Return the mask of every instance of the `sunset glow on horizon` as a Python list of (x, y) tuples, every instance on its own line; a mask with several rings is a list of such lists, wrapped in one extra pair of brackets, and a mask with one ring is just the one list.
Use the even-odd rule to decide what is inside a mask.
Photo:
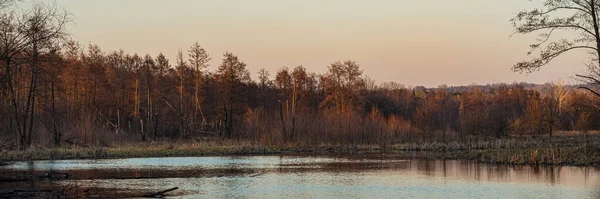
[(68, 29), (73, 33), (73, 39), (84, 45), (97, 44), (106, 52), (122, 49), (127, 53), (150, 54), (154, 56), (162, 51), (173, 63), (178, 49), (185, 50), (196, 41), (206, 49), (212, 58), (209, 69), (213, 71), (219, 66), (224, 52), (235, 53), (245, 62), (254, 78), (262, 67), (274, 74), (282, 66), (292, 67), (303, 64), (309, 71), (321, 73), (326, 71), (329, 64), (336, 61), (350, 59), (359, 63), (365, 74), (378, 83), (394, 81), (405, 85), (435, 87), (439, 85), (457, 85), (522, 82), (543, 83), (561, 79), (569, 83), (577, 83), (570, 79), (575, 74), (585, 71), (586, 52), (576, 51), (559, 58), (538, 72), (530, 74), (522, 74), (511, 72), (511, 65), (528, 58), (526, 54), (535, 36), (511, 35), (514, 29), (509, 21), (519, 11), (533, 7), (537, 4), (524, 0), (501, 0), (492, 1), (470, 0), (403, 1), (391, 0), (359, 1), (344, 1), (340, 0), (320, 1), (313, 0), (297, 1), (260, 0), (252, 1), (215, 1), (105, 0), (101, 1), (57, 0), (58, 4), (72, 12), (75, 23)]

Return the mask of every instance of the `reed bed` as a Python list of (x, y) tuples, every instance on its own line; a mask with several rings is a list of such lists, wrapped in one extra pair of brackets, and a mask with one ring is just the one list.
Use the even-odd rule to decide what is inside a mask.
[(392, 144), (337, 144), (323, 143), (316, 145), (308, 145), (295, 143), (281, 144), (264, 144), (260, 142), (243, 140), (195, 140), (183, 142), (176, 142), (164, 141), (123, 144), (105, 147), (72, 147), (54, 148), (36, 147), (23, 151), (0, 151), (0, 161), (42, 160), (55, 159), (96, 159), (119, 158), (156, 157), (218, 156), (227, 155), (254, 155), (312, 153), (364, 153), (368, 152), (395, 153), (418, 152), (410, 154), (413, 158), (470, 160), (484, 163), (499, 164), (534, 165), (565, 165), (600, 166), (600, 135), (590, 135), (587, 143), (577, 134), (556, 135), (551, 142), (548, 137), (511, 137), (499, 139), (494, 138), (468, 141), (428, 142), (419, 143), (398, 141)]

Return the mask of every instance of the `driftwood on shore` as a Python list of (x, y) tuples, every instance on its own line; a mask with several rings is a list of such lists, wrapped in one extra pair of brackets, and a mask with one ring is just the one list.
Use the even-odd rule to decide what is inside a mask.
[(151, 194), (147, 195), (143, 195), (142, 197), (151, 198), (163, 198), (166, 196), (163, 194), (179, 189), (178, 187), (174, 187), (169, 189), (168, 189)]
[(50, 180), (65, 180), (69, 178), (70, 176), (70, 174), (66, 172), (52, 171), (51, 171), (43, 174), (38, 177), (39, 179)]
[(169, 192), (174, 191), (179, 189), (178, 187), (175, 187), (171, 188), (156, 192), (148, 194), (140, 194), (129, 192), (122, 192), (116, 193), (114, 192), (108, 195), (104, 195), (107, 193), (100, 193), (96, 192), (99, 190), (94, 190), (88, 189), (84, 190), (85, 196), (87, 198), (166, 198), (165, 194)]

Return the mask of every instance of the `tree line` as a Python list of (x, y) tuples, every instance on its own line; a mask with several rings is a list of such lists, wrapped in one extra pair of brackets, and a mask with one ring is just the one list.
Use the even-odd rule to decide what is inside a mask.
[(320, 74), (308, 71), (303, 66), (283, 67), (276, 71), (258, 70), (258, 79), (253, 80), (246, 64), (234, 53), (226, 52), (217, 58), (222, 60), (216, 71), (207, 70), (213, 57), (197, 41), (185, 50), (180, 50), (174, 60), (170, 60), (164, 55), (138, 55), (121, 51), (105, 52), (96, 45), (83, 46), (69, 38), (65, 27), (71, 20), (67, 12), (45, 4), (35, 4), (29, 12), (4, 11), (0, 19), (0, 134), (4, 140), (3, 147), (26, 149), (34, 145), (59, 146), (67, 144), (90, 146), (107, 145), (114, 141), (125, 142), (210, 138), (251, 140), (266, 144), (282, 144), (289, 143), (315, 145), (330, 143), (339, 144), (386, 144), (402, 141), (420, 142), (487, 139), (493, 137), (536, 135), (551, 135), (557, 131), (585, 131), (599, 129), (600, 116), (589, 92), (580, 91), (557, 83), (542, 85), (535, 89), (526, 88), (521, 84), (500, 84), (486, 90), (470, 87), (459, 92), (444, 86), (429, 89), (422, 87), (410, 88), (394, 82), (377, 84), (364, 75), (359, 64), (351, 60), (334, 62), (327, 66), (327, 72)]

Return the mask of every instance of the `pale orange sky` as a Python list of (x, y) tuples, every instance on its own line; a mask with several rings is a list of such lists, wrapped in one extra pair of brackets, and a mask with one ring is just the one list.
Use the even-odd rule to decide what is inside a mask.
[(540, 83), (562, 79), (568, 82), (573, 75), (585, 71), (586, 52), (574, 52), (558, 59), (538, 72), (527, 75), (511, 72), (512, 64), (527, 58), (528, 45), (535, 41), (533, 36), (511, 35), (513, 28), (509, 21), (517, 12), (537, 5), (527, 0), (434, 0), (427, 1), (401, 0), (250, 0), (171, 0), (96, 0), (92, 1), (72, 0), (57, 0), (58, 4), (65, 7), (73, 14), (76, 23), (70, 27), (74, 39), (85, 45), (90, 43), (99, 45), (104, 51), (124, 50), (129, 53), (150, 54), (154, 56), (162, 52), (173, 61), (179, 49), (186, 49), (197, 40), (213, 57), (209, 70), (215, 70), (221, 62), (222, 54), (227, 51), (237, 54), (247, 65), (254, 78), (259, 69), (266, 68), (273, 74), (282, 66), (304, 65), (309, 71), (324, 73), (329, 64), (335, 61), (351, 59), (360, 64), (365, 74), (378, 82), (393, 81), (412, 86), (422, 85), (431, 87), (443, 84), (452, 85), (479, 84), (522, 81)]

